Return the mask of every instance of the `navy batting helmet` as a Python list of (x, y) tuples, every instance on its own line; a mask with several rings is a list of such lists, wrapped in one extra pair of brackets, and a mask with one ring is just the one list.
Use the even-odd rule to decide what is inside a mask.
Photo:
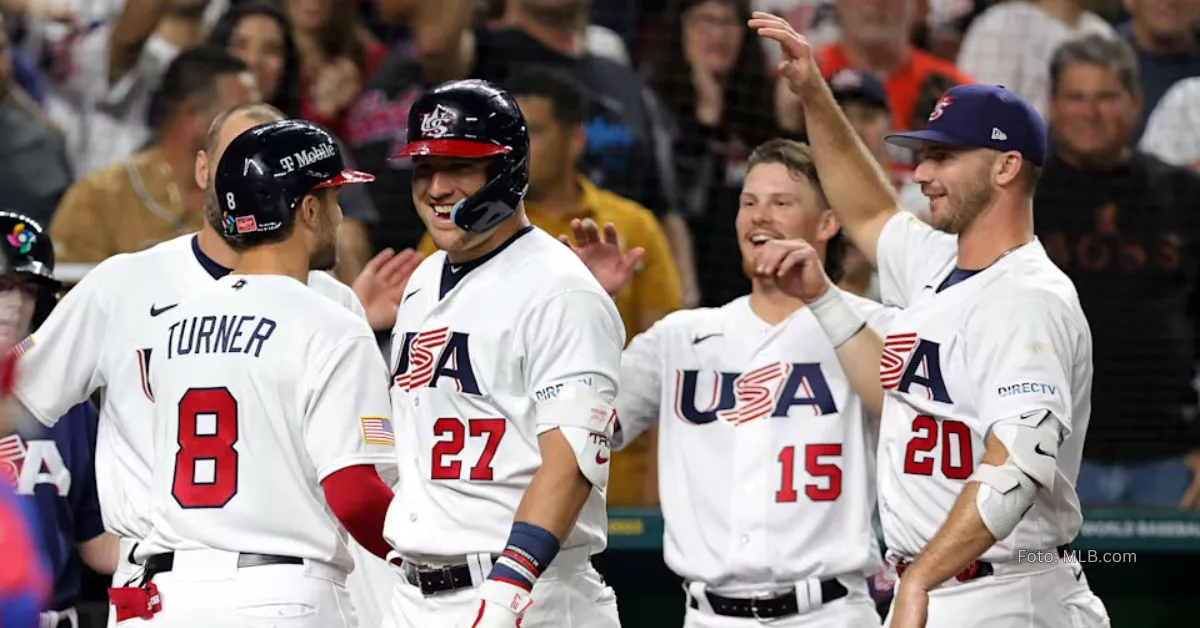
[(294, 207), (304, 196), (318, 189), (353, 183), (366, 183), (374, 180), (374, 175), (346, 169), (338, 142), (329, 131), (317, 124), (300, 120), (284, 120), (265, 123), (250, 128), (232, 140), (222, 155), (215, 174), (215, 190), (222, 215), (222, 232), (225, 238), (248, 243), (257, 240), (254, 235), (286, 229), (292, 224)]
[(422, 95), (410, 109), (407, 125), (407, 145), (394, 157), (411, 157), (424, 155), (469, 158), (497, 158), (489, 167), (487, 183), (476, 192), (456, 205), (451, 216), (456, 225), (467, 231), (480, 232), (487, 231), (514, 214), (528, 187), (530, 141), (525, 120), (515, 101), (509, 94), (490, 83), (480, 80), (461, 80), (447, 82)]
[(32, 323), (34, 329), (46, 318), (56, 303), (62, 284), (54, 277), (55, 255), (52, 242), (39, 223), (28, 217), (14, 212), (0, 211), (0, 247), (8, 271), (26, 276), (38, 286), (37, 297)]

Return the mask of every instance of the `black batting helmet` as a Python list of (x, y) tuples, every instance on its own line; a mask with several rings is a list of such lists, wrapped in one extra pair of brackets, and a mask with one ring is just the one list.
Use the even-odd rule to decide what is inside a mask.
[(228, 239), (250, 242), (256, 234), (269, 233), (290, 227), (295, 206), (304, 196), (318, 189), (374, 181), (374, 175), (346, 169), (338, 142), (332, 134), (322, 126), (302, 120), (280, 120), (257, 125), (245, 131), (232, 140), (222, 155), (215, 174), (215, 190), (222, 215), (222, 233)]
[(424, 155), (469, 158), (496, 158), (489, 168), (487, 183), (476, 192), (456, 205), (451, 216), (456, 225), (467, 231), (480, 232), (487, 231), (515, 213), (527, 190), (529, 178), (529, 136), (525, 120), (514, 99), (507, 92), (483, 80), (460, 80), (445, 83), (422, 95), (410, 109), (407, 125), (407, 145), (394, 157), (411, 157)]
[(39, 223), (19, 213), (0, 211), (0, 247), (8, 271), (27, 277), (37, 286), (37, 298), (31, 326), (35, 328), (47, 317), (56, 303), (62, 284), (54, 277), (55, 257), (53, 245), (48, 235)]

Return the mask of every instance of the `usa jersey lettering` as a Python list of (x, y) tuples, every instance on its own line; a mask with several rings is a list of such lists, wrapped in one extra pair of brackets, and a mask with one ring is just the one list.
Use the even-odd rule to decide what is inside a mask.
[(393, 376), (395, 385), (406, 392), (423, 387), (437, 388), (440, 378), (445, 377), (452, 379), (458, 392), (477, 395), (481, 392), (470, 360), (469, 334), (450, 331), (447, 326), (423, 332), (405, 332)]
[(913, 383), (926, 389), (929, 399), (948, 404), (953, 403), (944, 381), (941, 365), (939, 343), (920, 338), (914, 333), (888, 334), (885, 341), (880, 366), (881, 383), (884, 390), (891, 390), (902, 393), (909, 393)]
[[(819, 363), (796, 363), (774, 362), (744, 373), (689, 370), (678, 370), (676, 376), (676, 413), (679, 418), (694, 424), (705, 424), (720, 420), (738, 425), (766, 417), (787, 418), (795, 406), (808, 406), (815, 417), (839, 413), (827, 380)], [(702, 410), (699, 405), (702, 399), (712, 399)]]
[(0, 439), (0, 483), (5, 483), (15, 487), (17, 495), (33, 495), (36, 487), (45, 484), (53, 486), (59, 496), (65, 496), (69, 494), (71, 486), (71, 473), (67, 467), (55, 441), (42, 439), (23, 441), (20, 435), (13, 434)]

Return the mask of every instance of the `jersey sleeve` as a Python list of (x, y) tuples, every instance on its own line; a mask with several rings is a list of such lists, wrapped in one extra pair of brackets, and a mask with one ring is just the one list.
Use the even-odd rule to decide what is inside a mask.
[[(536, 405), (554, 398), (561, 385), (580, 384), (590, 387), (610, 404), (616, 398), (621, 360), (621, 352), (625, 339), (624, 328), (611, 298), (598, 292), (583, 290), (568, 290), (553, 296), (534, 307), (518, 326), (517, 335), (525, 361), (525, 380), (526, 392)], [(554, 425), (539, 425), (538, 434), (554, 429)]]
[(365, 334), (345, 340), (324, 357), (313, 362), (320, 369), (310, 382), (305, 410), (304, 439), (309, 455), (316, 468), (318, 482), (334, 472), (346, 467), (361, 464), (387, 464), (395, 461), (395, 440), (390, 411), (387, 367), (373, 337)]
[(14, 393), (23, 406), (42, 424), (51, 427), (75, 405), (87, 399), (98, 388), (106, 384), (100, 369), (109, 317), (101, 298), (105, 268), (97, 267), (67, 293), (39, 328), (14, 349), (20, 354)]
[(991, 299), (980, 305), (965, 329), (969, 357), (968, 371), (975, 385), (979, 417), (984, 424), (991, 426), (1002, 420), (1025, 412), (1042, 409), (1052, 411), (1067, 430), (1071, 430), (1073, 401), (1071, 383), (1080, 349), (1088, 332), (1077, 323), (1065, 304), (1053, 296), (1033, 294), (1011, 299)]
[(882, 230), (876, 250), (881, 296), (885, 305), (907, 307), (929, 281), (933, 280), (937, 272), (953, 262), (956, 256), (957, 240), (954, 236), (937, 231), (909, 212), (901, 211), (890, 219)]
[(620, 374), (620, 393), (616, 399), (616, 404), (619, 429), (614, 435), (613, 444), (616, 449), (622, 449), (637, 438), (657, 422), (660, 405), (662, 386), (662, 368), (664, 335), (665, 329), (661, 320), (633, 339), (622, 354)]

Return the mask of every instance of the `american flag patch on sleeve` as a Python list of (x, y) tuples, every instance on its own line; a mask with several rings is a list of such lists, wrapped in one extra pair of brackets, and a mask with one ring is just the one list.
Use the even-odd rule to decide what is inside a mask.
[(362, 428), (363, 440), (365, 444), (378, 445), (395, 445), (395, 440), (392, 423), (390, 419), (379, 417), (361, 417), (360, 419)]
[(34, 346), (34, 340), (32, 336), (29, 336), (11, 348), (10, 352), (15, 357), (19, 357), (22, 355)]

